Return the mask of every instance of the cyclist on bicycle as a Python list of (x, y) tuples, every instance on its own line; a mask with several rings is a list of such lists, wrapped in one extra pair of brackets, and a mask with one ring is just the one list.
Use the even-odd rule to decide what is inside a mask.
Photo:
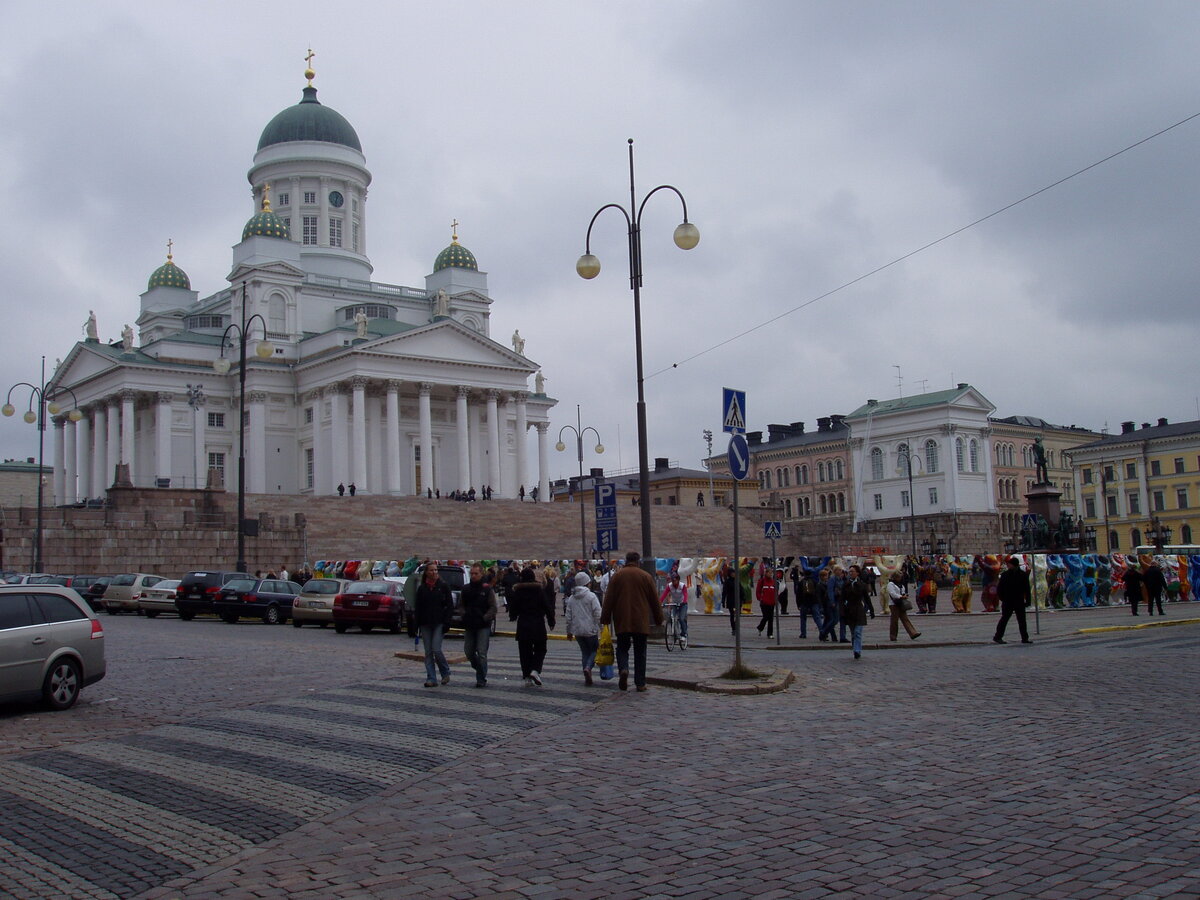
[(684, 645), (686, 646), (688, 631), (687, 623), (688, 595), (687, 589), (681, 582), (680, 576), (677, 570), (672, 572), (671, 576), (660, 597), (660, 604), (672, 604), (673, 614), (677, 619), (680, 626), (680, 634)]

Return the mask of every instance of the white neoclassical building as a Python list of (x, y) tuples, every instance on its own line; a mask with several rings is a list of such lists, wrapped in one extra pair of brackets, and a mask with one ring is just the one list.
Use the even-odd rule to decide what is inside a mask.
[[(214, 470), (229, 488), (236, 488), (242, 378), (244, 374), (246, 490), (251, 493), (326, 494), (353, 483), (360, 493), (403, 494), (491, 488), (497, 497), (514, 497), (537, 484), (539, 499), (549, 500), (547, 418), (556, 401), (544, 395), (538, 365), (525, 357), (523, 339), (492, 340), (487, 277), (455, 232), (419, 288), (373, 281), (368, 249), (368, 188), (372, 180), (356, 132), (345, 118), (317, 100), (311, 68), (301, 101), (277, 114), (263, 130), (248, 176), (254, 197), (252, 215), (234, 249), (227, 287), (201, 299), (170, 251), (141, 296), (137, 343), (130, 328), (117, 344), (99, 342), (91, 315), (88, 339), (76, 344), (56, 370), (51, 384), (72, 390), (84, 415), (77, 423), (62, 414), (53, 420), (54, 500), (61, 505), (103, 496), (122, 464), (136, 487), (203, 487)], [(244, 373), (238, 364), (242, 323), (248, 338)]]

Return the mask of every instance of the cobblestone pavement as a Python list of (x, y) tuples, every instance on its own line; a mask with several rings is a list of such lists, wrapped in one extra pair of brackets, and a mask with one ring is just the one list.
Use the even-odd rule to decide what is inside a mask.
[[(273, 691), (253, 704), (204, 711), (183, 721), (0, 759), (0, 893), (24, 896), (183, 898), (239, 897), (648, 897), (1023, 896), (1053, 898), (1200, 896), (1200, 803), (1195, 796), (1196, 718), (1193, 686), (1200, 673), (1200, 625), (1058, 637), (1035, 645), (926, 647), (920, 652), (812, 652), (746, 650), (751, 664), (791, 666), (800, 677), (791, 691), (749, 698), (653, 688), (646, 695), (580, 684), (574, 646), (552, 641), (545, 689), (520, 688), (511, 639), (494, 643), (494, 687), (476, 692), (460, 666), (450, 687), (425, 691), (419, 663), (393, 664), (384, 679), (326, 676), (323, 690)], [(730, 657), (726, 650), (690, 650), (682, 657), (654, 648), (651, 670), (719, 668)], [(356, 656), (372, 639), (368, 636), (346, 651)], [(314, 631), (311, 642), (339, 640)]]

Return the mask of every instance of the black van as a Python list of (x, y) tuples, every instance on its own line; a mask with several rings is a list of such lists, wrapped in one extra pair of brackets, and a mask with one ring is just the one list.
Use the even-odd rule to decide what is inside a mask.
[(177, 589), (175, 604), (181, 619), (185, 621), (191, 620), (196, 614), (215, 614), (214, 602), (218, 599), (221, 589), (229, 582), (235, 579), (253, 579), (250, 574), (239, 572), (209, 571), (190, 571), (183, 576)]

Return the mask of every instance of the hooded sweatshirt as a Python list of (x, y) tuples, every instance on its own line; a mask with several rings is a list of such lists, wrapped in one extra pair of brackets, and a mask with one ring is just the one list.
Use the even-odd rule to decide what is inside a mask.
[(594, 636), (598, 634), (601, 614), (601, 606), (595, 594), (585, 584), (575, 586), (566, 601), (566, 632), (578, 636)]

